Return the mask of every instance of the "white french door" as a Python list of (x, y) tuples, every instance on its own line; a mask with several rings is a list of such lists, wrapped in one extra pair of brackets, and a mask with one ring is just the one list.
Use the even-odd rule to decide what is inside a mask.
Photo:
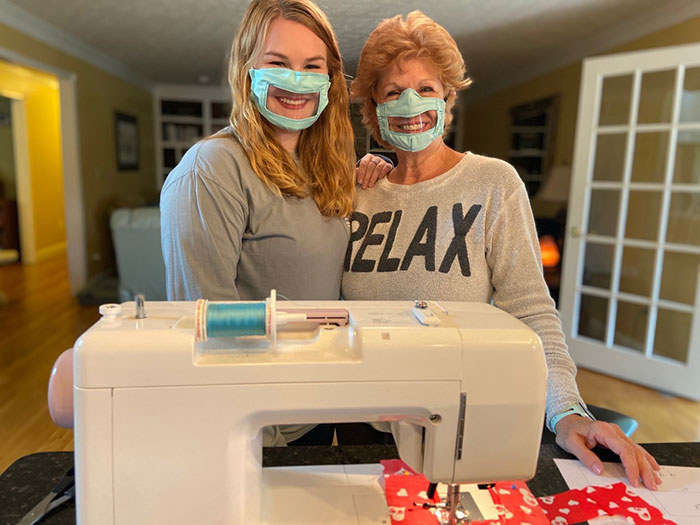
[(586, 59), (583, 67), (567, 226), (561, 296), (561, 315), (572, 356), (578, 365), (694, 399), (700, 399), (700, 43)]

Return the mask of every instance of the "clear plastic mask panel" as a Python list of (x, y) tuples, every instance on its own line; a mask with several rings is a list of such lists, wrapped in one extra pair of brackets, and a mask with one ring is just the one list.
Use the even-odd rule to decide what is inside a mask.
[(412, 134), (420, 133), (432, 130), (438, 123), (438, 118), (437, 111), (431, 110), (412, 117), (387, 117), (389, 130), (397, 133)]
[(267, 91), (267, 98), (265, 107), (271, 112), (277, 115), (291, 119), (299, 120), (315, 116), (318, 111), (320, 97), (319, 92), (309, 93), (296, 93), (289, 91), (270, 85)]

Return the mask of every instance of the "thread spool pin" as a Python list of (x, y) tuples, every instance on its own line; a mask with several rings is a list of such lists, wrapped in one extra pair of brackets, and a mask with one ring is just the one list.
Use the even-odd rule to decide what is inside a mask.
[(99, 312), (101, 316), (105, 319), (109, 320), (113, 320), (117, 318), (122, 312), (121, 305), (114, 303), (107, 303), (109, 304), (104, 304), (99, 307)]

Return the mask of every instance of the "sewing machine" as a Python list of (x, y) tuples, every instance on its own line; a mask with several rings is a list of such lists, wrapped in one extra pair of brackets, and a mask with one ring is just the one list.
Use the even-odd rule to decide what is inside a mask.
[[(348, 302), (280, 302), (290, 319), (273, 334), (239, 337), (205, 337), (196, 314), (201, 305), (188, 302), (127, 303), (101, 306), (102, 319), (78, 339), (74, 348), (75, 455), (77, 486), (77, 516), (79, 524), (220, 524), (265, 522), (267, 502), (263, 485), (261, 429), (267, 425), (336, 422), (391, 421), (401, 458), (433, 482), (457, 483), (528, 479), (535, 473), (545, 407), (546, 367), (539, 337), (522, 323), (490, 305), (473, 303)], [(305, 321), (295, 321), (295, 311), (346, 311), (349, 315)]]

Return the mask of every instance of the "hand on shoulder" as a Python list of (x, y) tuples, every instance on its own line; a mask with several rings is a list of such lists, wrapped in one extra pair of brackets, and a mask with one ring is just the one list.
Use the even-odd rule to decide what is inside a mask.
[(394, 167), (391, 163), (385, 161), (384, 158), (370, 154), (366, 154), (358, 163), (356, 169), (356, 182), (364, 189), (373, 187), (376, 181), (387, 176)]

